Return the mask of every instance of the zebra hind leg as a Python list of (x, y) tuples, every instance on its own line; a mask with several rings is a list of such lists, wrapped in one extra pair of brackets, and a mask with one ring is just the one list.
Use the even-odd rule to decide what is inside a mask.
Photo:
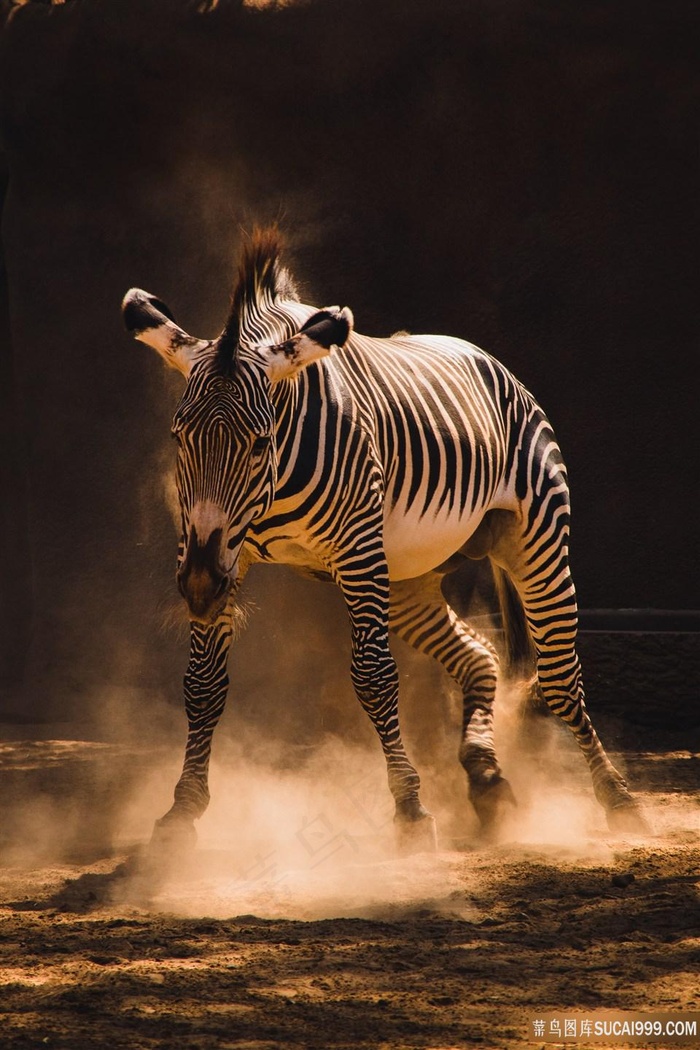
[(406, 581), (393, 585), (390, 612), (390, 626), (392, 631), (417, 650), (435, 658), (459, 685), (463, 695), (463, 719), (459, 758), (467, 774), (470, 800), (479, 819), (484, 837), (489, 840), (498, 838), (517, 804), (510, 785), (503, 775), (495, 750), (493, 726), (493, 708), (497, 679), (498, 661), (495, 649), (466, 624), (446, 601), (441, 590), (439, 574), (432, 574), (418, 580)]
[(536, 524), (532, 524), (533, 537), (514, 538), (512, 534), (499, 544), (494, 559), (508, 574), (521, 600), (535, 645), (539, 686), (546, 705), (570, 729), (588, 764), (596, 797), (605, 811), (608, 825), (615, 832), (645, 834), (649, 829), (637, 803), (628, 790), (626, 782), (608, 757), (594, 728), (586, 708), (580, 663), (575, 647), (578, 613), (574, 587), (569, 570), (567, 548), (568, 530), (564, 527), (552, 534), (544, 547), (537, 545)]

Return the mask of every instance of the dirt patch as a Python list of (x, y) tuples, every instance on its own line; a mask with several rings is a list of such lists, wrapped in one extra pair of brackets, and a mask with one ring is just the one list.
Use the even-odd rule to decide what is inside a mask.
[(139, 852), (118, 844), (110, 857), (57, 864), (48, 856), (9, 863), (0, 875), (2, 909), (0, 1039), (3, 1047), (77, 1047), (292, 1048), (437, 1048), (529, 1045), (530, 1023), (539, 1012), (572, 1009), (700, 1010), (697, 974), (700, 963), (700, 830), (696, 791), (699, 756), (680, 753), (625, 755), (654, 831), (646, 841), (616, 840), (605, 829), (585, 776), (575, 777), (552, 796), (533, 796), (520, 813), (509, 843), (488, 849), (442, 837), (439, 852), (399, 858), (391, 853), (389, 827), (363, 835), (336, 816), (336, 801), (264, 847), (251, 836), (237, 843), (203, 821), (198, 850), (156, 875), (139, 864)]

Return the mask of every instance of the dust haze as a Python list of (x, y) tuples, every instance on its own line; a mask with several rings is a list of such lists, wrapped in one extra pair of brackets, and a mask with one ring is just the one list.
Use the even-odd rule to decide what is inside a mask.
[[(644, 796), (645, 811), (653, 829), (649, 841), (618, 842), (607, 830), (603, 813), (594, 798), (585, 761), (566, 729), (549, 716), (523, 717), (522, 686), (501, 683), (496, 702), (496, 744), (503, 769), (519, 801), (498, 842), (484, 842), (468, 799), (466, 777), (457, 759), (461, 720), (461, 696), (444, 673), (427, 661), (396, 645), (403, 690), (402, 719), (407, 748), (421, 775), (423, 801), (438, 820), (438, 852), (406, 856), (398, 851), (393, 832), (393, 807), (379, 741), (350, 689), (337, 686), (347, 674), (341, 616), (329, 625), (339, 634), (335, 656), (327, 616), (322, 630), (317, 608), (300, 604), (295, 592), (296, 625), (307, 644), (277, 642), (274, 657), (266, 659), (266, 689), (253, 690), (243, 711), (234, 699), (246, 674), (239, 650), (247, 633), (255, 637), (257, 610), (232, 653), (232, 700), (215, 736), (210, 777), (211, 805), (197, 824), (197, 849), (179, 856), (154, 880), (143, 877), (142, 863), (155, 819), (167, 811), (181, 766), (185, 735), (185, 715), (156, 694), (148, 698), (136, 730), (119, 719), (119, 698), (103, 698), (102, 742), (43, 741), (3, 745), (6, 771), (15, 773), (8, 792), (12, 819), (4, 830), (3, 861), (16, 871), (93, 869), (118, 872), (99, 899), (102, 906), (193, 917), (245, 915), (304, 920), (359, 917), (391, 920), (426, 911), (472, 920), (477, 912), (470, 891), (471, 867), (478, 885), (491, 865), (496, 872), (506, 862), (546, 862), (565, 870), (615, 864), (622, 850), (697, 837), (698, 804), (688, 797)], [(123, 857), (132, 858), (122, 870), (113, 866)], [(274, 580), (276, 569), (267, 567), (265, 574)]]

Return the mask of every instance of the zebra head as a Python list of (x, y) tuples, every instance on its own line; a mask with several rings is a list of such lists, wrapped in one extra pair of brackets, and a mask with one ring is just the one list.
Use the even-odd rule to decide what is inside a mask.
[(194, 338), (180, 329), (166, 305), (150, 293), (131, 288), (121, 306), (126, 327), (136, 338), (154, 348), (169, 366), (181, 372), (187, 384), (174, 416), (172, 431), (178, 445), (177, 485), (183, 530), (178, 559), (177, 582), (193, 620), (209, 624), (221, 613), (239, 576), (239, 558), (249, 525), (266, 516), (274, 498), (277, 476), (276, 421), (272, 391), (275, 383), (293, 380), (299, 371), (346, 342), (352, 327), (352, 313), (334, 306), (317, 312), (296, 302), (288, 275), (278, 266), (278, 244), (268, 233), (253, 239), (243, 256), (228, 322), (220, 336), (212, 341)]

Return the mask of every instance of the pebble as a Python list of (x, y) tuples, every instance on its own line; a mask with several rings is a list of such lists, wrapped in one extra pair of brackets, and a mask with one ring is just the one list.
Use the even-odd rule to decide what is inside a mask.
[(630, 872), (625, 873), (617, 873), (612, 875), (611, 881), (613, 885), (621, 888), (625, 888), (630, 885), (635, 881), (635, 875)]

